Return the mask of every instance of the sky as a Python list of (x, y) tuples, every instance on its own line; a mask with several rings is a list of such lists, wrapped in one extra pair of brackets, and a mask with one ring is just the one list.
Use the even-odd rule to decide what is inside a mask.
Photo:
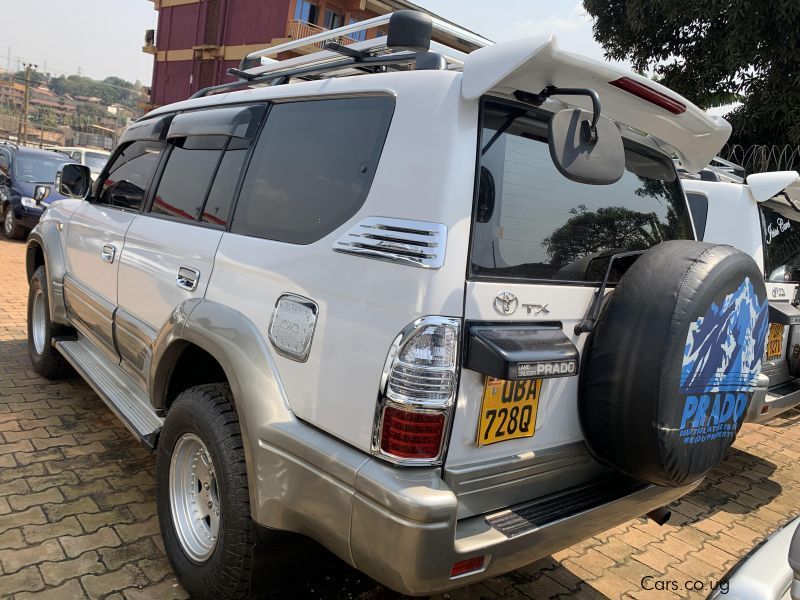
[(138, 79), (148, 86), (151, 78), (153, 57), (142, 52), (145, 30), (157, 27), (157, 16), (153, 2), (146, 0), (3, 0), (3, 34), (0, 40), (0, 67), (7, 68), (10, 48), (12, 70), (16, 68), (17, 60), (38, 64), (38, 71), (48, 71), (55, 75), (81, 73), (99, 79), (112, 75), (134, 82)]
[[(18, 61), (38, 64), (39, 71), (48, 71), (55, 75), (80, 73), (98, 79), (113, 75), (133, 82), (138, 79), (148, 86), (151, 80), (153, 56), (141, 52), (145, 30), (157, 27), (157, 14), (150, 0), (3, 0), (3, 36), (0, 48), (0, 67), (16, 69)], [(593, 40), (591, 19), (586, 15), (579, 0), (415, 0), (419, 5), (496, 41), (500, 41), (534, 35), (556, 34), (561, 48), (602, 59), (602, 48)]]

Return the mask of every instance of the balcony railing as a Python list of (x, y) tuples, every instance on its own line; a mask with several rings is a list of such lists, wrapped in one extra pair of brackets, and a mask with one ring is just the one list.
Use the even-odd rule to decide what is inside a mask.
[(142, 49), (144, 53), (153, 54), (157, 54), (157, 33), (155, 29), (150, 29), (145, 31), (144, 45)]
[[(297, 20), (289, 20), (288, 35), (289, 39), (297, 40), (328, 31), (328, 29), (320, 26), (303, 21)], [(345, 36), (341, 36), (335, 40), (330, 40), (310, 45), (312, 47), (323, 48), (325, 44), (331, 41), (335, 41), (342, 45), (349, 45), (354, 43), (358, 40)]]

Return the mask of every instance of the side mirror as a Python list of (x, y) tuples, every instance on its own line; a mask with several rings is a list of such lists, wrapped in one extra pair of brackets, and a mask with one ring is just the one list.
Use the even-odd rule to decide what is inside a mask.
[[(579, 109), (564, 109), (554, 114), (549, 125), (549, 145), (551, 157), (558, 170), (566, 177), (576, 182), (597, 185), (606, 185), (616, 183), (622, 176), (625, 169), (625, 154), (621, 134), (615, 123), (603, 115), (594, 115), (590, 112)], [(596, 119), (592, 128), (592, 119)]]
[(56, 176), (56, 188), (61, 195), (73, 198), (86, 198), (91, 188), (92, 182), (91, 171), (87, 166), (76, 164), (65, 164), (58, 168)]

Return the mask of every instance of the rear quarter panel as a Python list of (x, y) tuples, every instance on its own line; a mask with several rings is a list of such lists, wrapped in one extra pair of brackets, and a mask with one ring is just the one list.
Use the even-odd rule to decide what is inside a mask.
[[(389, 347), (399, 332), (414, 319), (429, 314), (459, 317), (463, 316), (464, 286), (477, 142), (478, 105), (460, 98), (460, 74), (445, 72), (407, 74), (391, 74), (299, 85), (298, 90), (324, 86), (331, 97), (339, 86), (343, 95), (358, 93), (388, 93), (396, 95), (396, 109), (373, 185), (364, 205), (353, 218), (326, 237), (310, 245), (301, 246), (226, 233), (221, 241), (206, 298), (237, 308), (256, 324), (265, 341), (276, 300), (284, 293), (294, 293), (314, 300), (320, 308), (309, 359), (303, 364), (276, 354), (269, 342), (291, 409), (298, 417), (365, 451), (369, 450), (380, 377)], [(332, 252), (332, 245), (345, 231), (367, 216), (393, 217), (446, 224), (449, 231), (444, 266), (438, 270), (427, 270)]]

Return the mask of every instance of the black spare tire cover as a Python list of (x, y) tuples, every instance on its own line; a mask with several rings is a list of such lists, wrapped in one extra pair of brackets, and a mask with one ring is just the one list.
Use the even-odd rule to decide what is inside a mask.
[(768, 305), (763, 277), (752, 258), (732, 247), (690, 241), (673, 241), (660, 244), (645, 252), (627, 271), (611, 295), (585, 345), (579, 384), (579, 420), (590, 451), (599, 461), (643, 482), (675, 487), (696, 481), (721, 461), (740, 428), (760, 372), (768, 325)]

